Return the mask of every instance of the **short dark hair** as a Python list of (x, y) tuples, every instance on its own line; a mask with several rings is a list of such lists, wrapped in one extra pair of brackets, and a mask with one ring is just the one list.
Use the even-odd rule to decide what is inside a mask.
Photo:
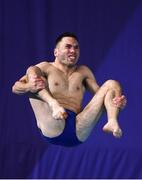
[(55, 41), (55, 46), (57, 46), (57, 44), (63, 39), (61, 38), (67, 37), (71, 37), (78, 41), (78, 38), (74, 33), (70, 32), (65, 32), (61, 34), (60, 34)]

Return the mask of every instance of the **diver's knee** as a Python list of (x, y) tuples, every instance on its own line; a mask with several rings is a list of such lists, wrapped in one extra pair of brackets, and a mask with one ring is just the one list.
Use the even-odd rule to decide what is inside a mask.
[(27, 69), (26, 73), (27, 75), (34, 72), (35, 73), (40, 76), (42, 75), (42, 73), (39, 67), (35, 66), (31, 66)]
[(121, 89), (120, 83), (118, 81), (114, 80), (110, 80), (112, 79), (108, 80), (105, 82), (105, 85), (110, 88), (117, 88)]

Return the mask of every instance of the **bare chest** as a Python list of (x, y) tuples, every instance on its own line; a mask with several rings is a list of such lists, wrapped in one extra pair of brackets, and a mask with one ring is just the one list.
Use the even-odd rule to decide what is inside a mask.
[(65, 96), (69, 94), (71, 95), (73, 92), (73, 94), (75, 93), (80, 94), (80, 93), (82, 94), (84, 90), (84, 87), (83, 82), (84, 78), (81, 73), (77, 72), (72, 73), (70, 76), (67, 76), (62, 73), (63, 72), (57, 71), (53, 71), (55, 72), (50, 72), (48, 75), (48, 87), (51, 93), (54, 94), (60, 94), (60, 93), (65, 95)]

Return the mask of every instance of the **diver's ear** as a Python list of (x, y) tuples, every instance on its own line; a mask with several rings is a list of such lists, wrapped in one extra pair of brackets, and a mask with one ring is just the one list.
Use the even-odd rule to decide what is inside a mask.
[(54, 56), (57, 57), (58, 53), (58, 49), (56, 47), (54, 50)]

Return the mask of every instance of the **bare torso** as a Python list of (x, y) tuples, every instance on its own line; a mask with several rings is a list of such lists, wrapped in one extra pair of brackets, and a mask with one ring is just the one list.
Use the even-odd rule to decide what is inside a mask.
[(67, 75), (59, 69), (52, 64), (54, 63), (45, 63), (42, 69), (47, 79), (47, 89), (51, 94), (59, 103), (61, 106), (67, 109), (74, 111), (74, 112), (79, 113), (81, 110), (81, 106), (85, 88), (84, 84), (85, 76), (84, 66), (76, 67), (73, 72), (72, 72), (68, 75)]
[[(57, 68), (51, 63), (50, 63), (45, 62), (38, 65), (43, 72), (47, 80), (47, 89), (50, 93), (53, 98), (56, 99), (63, 108), (70, 110), (78, 114), (81, 110), (81, 106), (85, 90), (85, 86), (84, 82), (86, 77), (86, 70), (85, 66), (76, 67), (73, 72), (68, 75), (64, 74), (61, 70)], [(31, 97), (30, 98), (30, 102), (34, 112), (37, 122), (38, 127), (41, 129), (43, 134), (49, 137), (52, 137), (57, 136), (61, 134), (65, 126), (65, 121), (63, 120), (55, 120), (52, 116), (52, 112), (48, 104), (35, 96)], [(44, 130), (45, 128), (45, 132), (44, 134)]]

